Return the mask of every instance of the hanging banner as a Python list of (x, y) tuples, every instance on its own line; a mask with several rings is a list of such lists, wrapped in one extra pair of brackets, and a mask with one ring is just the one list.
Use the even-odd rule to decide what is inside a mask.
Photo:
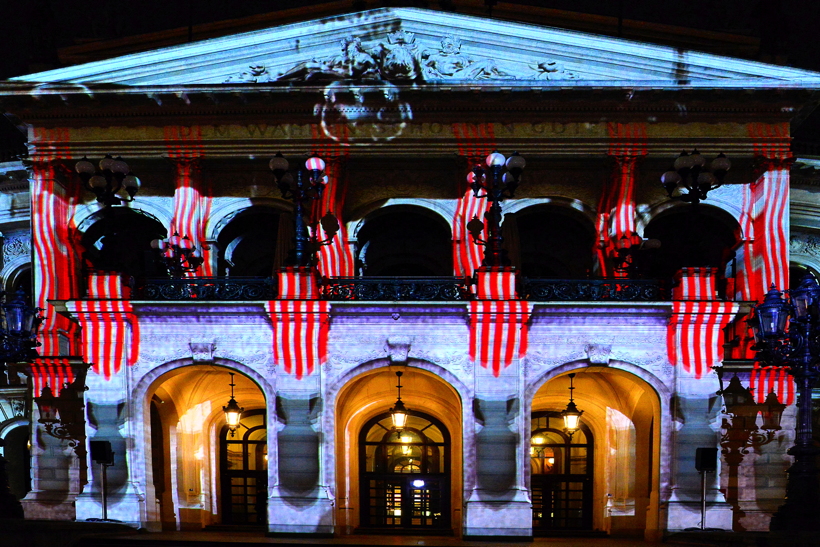
[(286, 374), (293, 374), (298, 380), (311, 374), (327, 360), (327, 351), (330, 303), (326, 301), (310, 300), (277, 300), (266, 303), (266, 309), (270, 316), (273, 328), (273, 358), (276, 365), (281, 366)]
[(510, 366), (515, 357), (521, 358), (526, 354), (528, 341), (528, 323), (532, 307), (528, 301), (487, 301), (473, 301), (469, 303), (470, 324), (469, 353), (470, 360), (484, 368), (490, 369), (495, 377), (499, 376), (502, 370)]

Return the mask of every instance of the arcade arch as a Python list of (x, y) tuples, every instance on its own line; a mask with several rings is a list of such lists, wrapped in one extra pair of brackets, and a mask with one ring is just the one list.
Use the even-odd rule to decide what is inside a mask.
[[(145, 461), (147, 481), (146, 490), (153, 493), (158, 502), (156, 519), (162, 523), (163, 529), (198, 529), (211, 524), (258, 524), (266, 522), (264, 501), (267, 497), (267, 422), (266, 399), (260, 386), (250, 377), (232, 368), (211, 364), (178, 366), (162, 374), (151, 383), (146, 392), (146, 417), (150, 425)], [(235, 398), (244, 410), (240, 427), (232, 438), (225, 426), (223, 407), (231, 395), (230, 372), (234, 372)]]
[[(388, 528), (396, 532), (433, 529), (445, 532), (461, 525), (458, 517), (462, 510), (463, 459), (462, 455), (463, 413), (461, 398), (455, 388), (439, 376), (420, 368), (391, 366), (372, 369), (364, 372), (346, 382), (339, 392), (335, 402), (335, 440), (337, 497), (341, 502), (337, 510), (337, 525), (348, 533), (358, 528)], [(387, 484), (392, 477), (395, 487), (407, 497), (415, 497), (413, 490), (429, 488), (431, 478), (446, 498), (439, 498), (445, 513), (438, 519), (427, 518), (417, 522), (406, 519), (362, 518), (364, 510), (373, 515), (385, 515), (389, 505), (397, 500), (369, 491), (370, 479), (383, 481), (375, 486)], [(370, 476), (377, 469), (368, 467), (367, 445), (372, 444), (371, 453), (382, 442), (397, 446), (403, 442), (413, 449), (429, 451), (438, 455), (437, 466), (427, 466), (419, 461), (423, 484), (413, 482), (420, 478), (409, 472), (404, 473), (396, 467), (385, 477)], [(407, 437), (413, 439), (404, 441), (389, 430), (389, 409), (395, 404), (397, 395), (396, 370), (403, 371), (401, 397), (411, 414)], [(377, 428), (385, 434), (378, 438), (371, 432)], [(400, 517), (394, 510), (403, 508), (391, 506), (390, 515)], [(419, 499), (434, 495), (427, 492), (419, 495)], [(434, 510), (428, 507), (419, 509), (425, 512)]]
[[(578, 408), (584, 411), (582, 416), (584, 449), (576, 448), (574, 443), (566, 445), (571, 458), (588, 458), (588, 468), (577, 467), (572, 477), (578, 486), (573, 486), (568, 480), (560, 487), (574, 491), (554, 493), (560, 497), (578, 500), (577, 504), (568, 506), (564, 515), (572, 518), (564, 521), (571, 527), (581, 526), (591, 530), (606, 530), (615, 534), (654, 537), (659, 527), (660, 446), (662, 414), (660, 396), (650, 383), (631, 373), (611, 367), (590, 367), (575, 369), (566, 366), (558, 375), (550, 379), (538, 388), (532, 400), (532, 420), (528, 432), (535, 452), (545, 443), (538, 441), (549, 436), (560, 438), (560, 428), (554, 423), (545, 421), (544, 416), (558, 416), (569, 400), (569, 372), (575, 372), (573, 397)], [(546, 522), (542, 515), (534, 515), (534, 534), (561, 526), (561, 521)], [(534, 498), (539, 487), (544, 488), (534, 458), (530, 468), (530, 485)], [(582, 488), (584, 480), (589, 482), (588, 488)]]

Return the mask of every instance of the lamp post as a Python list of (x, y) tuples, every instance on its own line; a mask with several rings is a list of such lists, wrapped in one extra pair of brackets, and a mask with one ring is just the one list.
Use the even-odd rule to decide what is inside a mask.
[(130, 173), (130, 169), (127, 163), (120, 157), (114, 158), (110, 155), (106, 155), (99, 163), (97, 168), (85, 156), (75, 165), (75, 169), (87, 189), (95, 194), (97, 201), (105, 206), (119, 205), (124, 202), (132, 202), (141, 185), (138, 178)]
[(772, 518), (770, 529), (795, 532), (806, 530), (820, 530), (820, 521), (816, 518), (820, 506), (820, 484), (816, 459), (818, 452), (812, 441), (811, 393), (820, 373), (820, 287), (812, 274), (806, 274), (797, 288), (788, 290), (788, 299), (784, 299), (781, 293), (773, 285), (761, 304), (755, 306), (750, 323), (755, 335), (758, 359), (772, 366), (786, 367), (795, 380), (798, 395), (797, 406), (798, 412), (795, 445), (787, 451), (796, 459), (789, 469), (785, 504), (781, 506)]
[[(279, 153), (268, 163), (274, 175), (275, 181), (284, 199), (290, 199), (294, 202), (295, 244), (290, 260), (296, 267), (308, 267), (312, 265), (315, 254), (319, 246), (329, 244), (339, 229), (338, 220), (329, 212), (316, 222), (310, 217), (306, 223), (305, 217), (309, 214), (304, 205), (308, 202), (321, 199), (328, 179), (324, 174), (325, 161), (316, 156), (309, 157), (305, 163), (305, 170), (296, 171), (295, 177), (289, 170), (289, 161)], [(319, 224), (328, 236), (325, 240), (321, 240), (318, 236)]]
[[(29, 306), (26, 302), (25, 295), (22, 291), (18, 291), (10, 301), (6, 299), (7, 293), (0, 291), (0, 354), (0, 374), (5, 374), (6, 368), (5, 364), (11, 362), (25, 362), (30, 361), (38, 356), (36, 348), (40, 345), (36, 338), (41, 320), (38, 314), (41, 309)], [(23, 518), (23, 510), (19, 502), (12, 494), (9, 488), (8, 477), (4, 458), (0, 455), (0, 518)]]
[(173, 235), (165, 240), (156, 239), (151, 242), (151, 246), (159, 251), (170, 275), (177, 278), (181, 277), (186, 273), (190, 273), (194, 272), (201, 266), (204, 261), (201, 252), (194, 244), (188, 236), (180, 237), (178, 233), (174, 231)]
[[(669, 197), (695, 205), (707, 197), (708, 192), (722, 186), (725, 175), (731, 166), (730, 160), (722, 153), (713, 159), (710, 166), (706, 169), (706, 160), (696, 148), (690, 154), (684, 150), (674, 161), (673, 169), (664, 173), (661, 177), (661, 182)], [(686, 193), (676, 196), (672, 196), (676, 189), (686, 189)]]
[(477, 216), (468, 222), (467, 228), (475, 243), (484, 246), (484, 254), (483, 265), (487, 267), (496, 267), (509, 266), (510, 262), (506, 255), (506, 251), (502, 247), (503, 239), (501, 229), (502, 217), (501, 202), (508, 198), (512, 198), (520, 180), (520, 176), (526, 164), (525, 159), (516, 152), (507, 158), (495, 150), (485, 158), (486, 167), (477, 164), (468, 175), (467, 179), (476, 198), (486, 197), (490, 203), (490, 209), (484, 213), (484, 217), (487, 223), (488, 237), (484, 241), (480, 237), (486, 225)]

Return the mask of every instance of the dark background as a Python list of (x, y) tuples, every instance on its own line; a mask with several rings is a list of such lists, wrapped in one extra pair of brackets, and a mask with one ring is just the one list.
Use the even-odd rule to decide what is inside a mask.
[[(258, 15), (285, 9), (328, 3), (322, 0), (0, 0), (0, 79), (64, 66), (58, 55), (58, 49), (75, 45)], [(817, 37), (820, 27), (820, 3), (815, 0), (519, 0), (508, 1), (484, 0), (496, 4), (496, 10), (527, 5), (655, 23), (667, 24), (699, 30), (709, 30), (756, 37), (760, 40), (760, 50), (750, 58), (805, 68), (820, 70), (820, 48)], [(460, 0), (350, 0), (335, 2), (344, 9), (352, 10), (385, 6), (405, 6), (428, 7), (435, 5), (450, 6), (454, 12), (463, 6)]]

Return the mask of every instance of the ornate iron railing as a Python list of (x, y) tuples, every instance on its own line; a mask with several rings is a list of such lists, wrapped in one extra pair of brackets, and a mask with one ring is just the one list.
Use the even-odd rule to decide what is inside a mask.
[(666, 288), (661, 281), (653, 280), (607, 279), (587, 280), (537, 279), (523, 279), (518, 288), (519, 296), (524, 299), (534, 301), (655, 301), (668, 299)]
[(271, 278), (243, 277), (194, 277), (190, 278), (150, 278), (136, 285), (133, 290), (132, 299), (157, 300), (196, 300), (229, 301), (268, 300), (275, 298), (277, 293), (275, 280)]
[(460, 301), (472, 299), (472, 295), (469, 288), (471, 283), (470, 278), (448, 277), (336, 277), (322, 279), (322, 299), (336, 301)]

